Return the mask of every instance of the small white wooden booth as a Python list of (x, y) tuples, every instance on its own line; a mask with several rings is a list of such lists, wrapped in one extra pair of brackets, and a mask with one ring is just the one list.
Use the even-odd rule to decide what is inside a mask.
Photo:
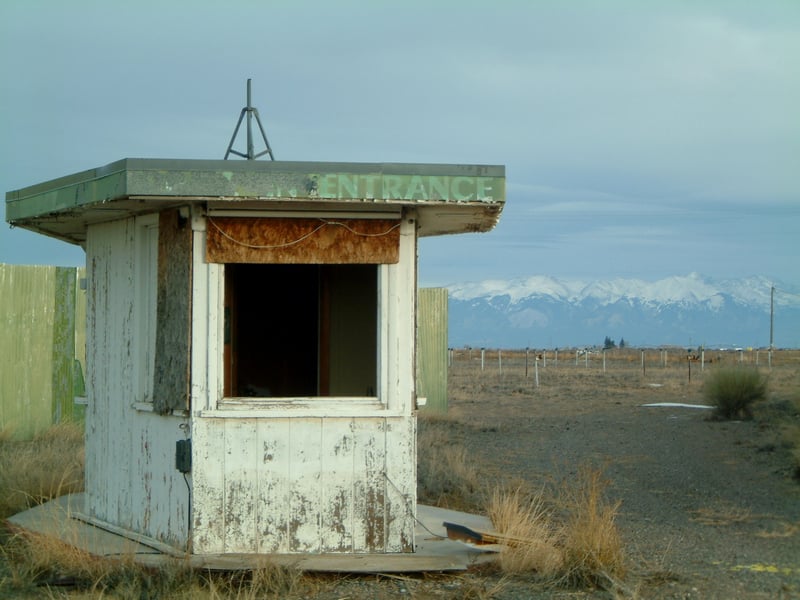
[(416, 500), (415, 328), (417, 241), (420, 236), (491, 230), (498, 220), (505, 198), (503, 166), (124, 159), (109, 165), (7, 193), (7, 220), (12, 224), (84, 246), (86, 252), (87, 298), (86, 514), (96, 522), (199, 555), (240, 553), (413, 553)]

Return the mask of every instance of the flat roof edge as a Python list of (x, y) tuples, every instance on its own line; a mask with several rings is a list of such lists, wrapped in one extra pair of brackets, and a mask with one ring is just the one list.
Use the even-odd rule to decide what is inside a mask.
[(103, 166), (78, 172), (14, 190), (6, 192), (6, 202), (19, 200), (38, 194), (42, 191), (51, 190), (92, 180), (122, 171), (209, 171), (283, 173), (305, 173), (309, 172), (402, 175), (505, 177), (505, 165), (473, 164), (422, 163), (392, 163), (288, 161), (209, 160), (201, 159), (123, 158)]
[(425, 213), (428, 234), (464, 231), (486, 231), (494, 226), (505, 202), (505, 167), (501, 165), (382, 163), (156, 159), (127, 158), (96, 168), (83, 171), (6, 193), (6, 222), (61, 239), (80, 241), (90, 223), (161, 210), (178, 202), (213, 201), (233, 207), (244, 200), (268, 210), (277, 205), (313, 205), (325, 210), (338, 205), (369, 211), (371, 206), (385, 204), (418, 207)]

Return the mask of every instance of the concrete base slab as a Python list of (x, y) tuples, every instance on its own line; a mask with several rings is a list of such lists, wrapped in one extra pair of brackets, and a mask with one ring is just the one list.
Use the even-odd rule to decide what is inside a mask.
[(393, 554), (243, 554), (203, 555), (188, 554), (157, 541), (83, 517), (84, 494), (74, 494), (61, 497), (6, 519), (12, 528), (53, 537), (96, 556), (112, 558), (131, 557), (138, 563), (149, 566), (160, 566), (173, 561), (180, 561), (194, 568), (217, 570), (245, 570), (257, 568), (267, 562), (297, 568), (304, 571), (361, 573), (388, 573), (465, 570), (472, 565), (493, 560), (497, 547), (473, 546), (447, 538), (443, 522), (457, 523), (476, 530), (491, 530), (491, 523), (486, 517), (423, 505), (417, 505), (416, 549), (415, 553)]

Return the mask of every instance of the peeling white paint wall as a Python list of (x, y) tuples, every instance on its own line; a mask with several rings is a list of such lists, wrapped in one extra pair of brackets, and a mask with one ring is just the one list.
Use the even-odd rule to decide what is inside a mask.
[(193, 439), (195, 445), (193, 547), (195, 553), (305, 553), (336, 552), (353, 553), (413, 551), (416, 480), (414, 447), (415, 421), (413, 417), (379, 418), (352, 418), (200, 418), (195, 421)]
[(189, 491), (181, 474), (175, 468), (175, 442), (185, 436), (180, 426), (188, 419), (170, 416), (163, 417), (149, 411), (145, 398), (136, 396), (145, 388), (137, 383), (136, 375), (142, 372), (135, 328), (137, 303), (144, 301), (136, 287), (135, 252), (136, 220), (127, 219), (89, 227), (87, 243), (87, 388), (88, 404), (86, 412), (86, 512), (95, 518), (180, 547), (187, 542)]

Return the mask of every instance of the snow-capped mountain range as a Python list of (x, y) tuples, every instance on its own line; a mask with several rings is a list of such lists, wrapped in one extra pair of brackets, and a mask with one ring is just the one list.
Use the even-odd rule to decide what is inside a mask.
[(547, 348), (601, 345), (607, 336), (618, 343), (622, 337), (627, 345), (642, 346), (677, 345), (687, 347), (767, 347), (770, 341), (771, 288), (775, 286), (773, 339), (775, 347), (800, 347), (800, 293), (782, 283), (759, 276), (730, 280), (715, 280), (696, 273), (649, 282), (638, 279), (620, 279), (589, 281), (558, 279), (547, 276), (534, 276), (506, 281), (494, 280), (449, 285), (449, 342), (451, 346), (518, 348)]

